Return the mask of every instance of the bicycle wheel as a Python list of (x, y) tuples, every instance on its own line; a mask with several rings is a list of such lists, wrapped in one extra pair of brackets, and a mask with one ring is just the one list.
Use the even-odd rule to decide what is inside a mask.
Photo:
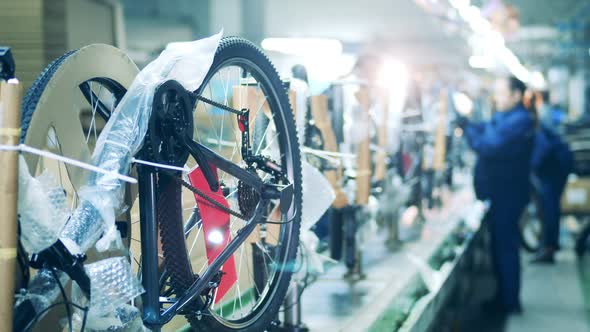
[[(279, 224), (262, 223), (233, 255), (236, 279), (227, 292), (219, 296), (219, 289), (213, 290), (213, 299), (209, 309), (192, 308), (185, 315), (193, 328), (202, 331), (264, 331), (275, 317), (286, 293), (293, 270), (298, 244), (302, 195), (301, 188), (301, 170), (299, 149), (292, 111), (283, 85), (276, 71), (266, 56), (253, 44), (243, 39), (231, 37), (221, 41), (209, 72), (197, 93), (221, 104), (239, 109), (249, 108), (253, 153), (271, 157), (280, 165), (281, 171), (294, 186), (294, 203), (288, 213), (280, 213), (277, 201), (268, 209), (268, 219), (287, 223)], [(208, 267), (206, 241), (212, 241), (210, 235), (205, 238), (205, 231), (192, 192), (180, 186), (179, 181), (171, 181), (160, 174), (158, 186), (158, 221), (165, 265), (174, 293), (179, 297)], [(246, 165), (241, 159), (241, 137), (235, 115), (205, 103), (198, 102), (193, 112), (194, 120), (194, 140), (208, 147), (238, 165)], [(251, 191), (230, 175), (217, 170), (223, 194), (230, 208), (247, 215), (251, 212), (257, 201)], [(228, 214), (231, 239), (246, 222)], [(264, 181), (268, 181), (268, 174), (253, 170)], [(196, 163), (190, 156), (186, 166), (194, 169)], [(228, 270), (226, 261), (224, 272)]]
[[(123, 96), (138, 72), (137, 67), (125, 54), (112, 46), (95, 44), (65, 54), (50, 64), (39, 76), (25, 95), (22, 106), (21, 129), (21, 142), (30, 146), (89, 163), (97, 137), (114, 109)], [(88, 172), (52, 159), (30, 154), (23, 155), (31, 173), (37, 175), (44, 171), (51, 173), (65, 191), (69, 209), (75, 209), (78, 201), (77, 191), (83, 183)], [(56, 320), (47, 326), (59, 326)], [(23, 265), (23, 272), (26, 276), (28, 267)], [(127, 214), (127, 222), (131, 219)]]

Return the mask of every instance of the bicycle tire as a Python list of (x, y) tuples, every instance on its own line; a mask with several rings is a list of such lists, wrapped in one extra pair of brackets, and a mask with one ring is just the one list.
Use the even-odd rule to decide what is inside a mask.
[[(291, 164), (293, 175), (295, 215), (288, 225), (289, 229), (289, 240), (285, 248), (284, 262), (295, 262), (299, 240), (302, 193), (300, 155), (294, 119), (284, 86), (272, 63), (260, 49), (247, 40), (235, 36), (222, 39), (215, 55), (213, 63), (201, 87), (202, 90), (218, 70), (222, 69), (225, 64), (232, 61), (243, 60), (258, 68), (275, 96), (275, 108), (270, 107), (277, 130), (284, 138), (279, 144), (283, 145), (288, 144), (292, 155)], [(195, 280), (186, 246), (183, 225), (176, 220), (182, 220), (181, 189), (178, 184), (160, 177), (158, 185), (158, 220), (165, 266), (170, 275), (171, 285), (177, 294), (182, 294)], [(283, 270), (271, 283), (269, 290), (252, 313), (235, 323), (223, 321), (212, 315), (197, 316), (196, 310), (185, 315), (194, 330), (205, 331), (263, 331), (269, 327), (276, 316), (288, 289), (292, 272)]]
[[(43, 148), (38, 137), (48, 134), (44, 130), (53, 125), (59, 120), (60, 114), (65, 109), (58, 107), (53, 107), (64, 98), (55, 92), (65, 86), (69, 88), (77, 88), (80, 83), (102, 78), (109, 79), (108, 88), (115, 90), (119, 97), (126, 93), (126, 88), (130, 85), (138, 71), (134, 63), (121, 51), (111, 46), (98, 44), (94, 44), (82, 48), (69, 51), (52, 62), (40, 73), (24, 96), (21, 109), (21, 133), (20, 142), (39, 149)], [(25, 155), (25, 159), (31, 172), (35, 174), (35, 166), (38, 158), (31, 155)], [(43, 318), (45, 326), (59, 326), (58, 317), (50, 314), (50, 316)], [(27, 256), (23, 248), (19, 254)], [(28, 270), (28, 263), (22, 266)], [(62, 151), (62, 155), (67, 155), (67, 152)], [(24, 273), (23, 270), (16, 273)], [(30, 162), (34, 159), (34, 164)]]

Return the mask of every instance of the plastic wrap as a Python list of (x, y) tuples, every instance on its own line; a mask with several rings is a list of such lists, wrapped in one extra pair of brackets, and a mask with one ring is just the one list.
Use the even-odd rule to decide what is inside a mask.
[(50, 246), (57, 240), (62, 229), (68, 218), (65, 193), (51, 173), (46, 171), (36, 178), (31, 176), (24, 158), (20, 155), (19, 166), (19, 186), (18, 209), (21, 235), (20, 238), (24, 249), (29, 253), (37, 253)]
[[(123, 304), (115, 309), (114, 312), (104, 316), (92, 316), (89, 312), (86, 318), (86, 322), (84, 331), (89, 332), (149, 332), (150, 330), (143, 325), (141, 314), (138, 308), (127, 304)], [(77, 309), (73, 315), (72, 320), (72, 326), (75, 331), (82, 331), (82, 325), (84, 318), (84, 312)], [(65, 327), (69, 325), (67, 318), (61, 319), (61, 325)]]
[(324, 175), (304, 160), (302, 160), (302, 192), (303, 196), (302, 213), (302, 229), (300, 237), (300, 242), (302, 246), (303, 263), (305, 267), (302, 271), (303, 275), (298, 276), (302, 278), (305, 274), (310, 273), (316, 275), (322, 274), (324, 270), (323, 263), (331, 258), (318, 254), (317, 249), (319, 244), (319, 240), (315, 234), (310, 229), (322, 216), (330, 207), (336, 196), (334, 191), (331, 185)]
[[(123, 174), (128, 173), (133, 155), (139, 151), (148, 127), (154, 92), (160, 84), (167, 80), (176, 80), (189, 90), (194, 91), (200, 86), (212, 63), (214, 55), (222, 35), (222, 32), (207, 38), (193, 42), (175, 43), (169, 44), (159, 57), (146, 66), (137, 76), (126, 94), (118, 105), (98, 139), (92, 159), (95, 165), (105, 170)], [(121, 211), (124, 195), (125, 183), (110, 174), (93, 173), (85, 186), (81, 188), (79, 194), (81, 201), (71, 220), (62, 231), (62, 238), (68, 238), (78, 245), (82, 251), (86, 251), (97, 239), (97, 233), (103, 237), (96, 243), (98, 251), (106, 251), (118, 235), (115, 225), (115, 218)]]
[(318, 253), (319, 239), (315, 233), (308, 229), (301, 230), (300, 240), (302, 251), (300, 252), (303, 257), (302, 262), (305, 267), (299, 270), (301, 271), (294, 276), (300, 280), (303, 280), (308, 274), (316, 276), (323, 274), (325, 270), (324, 265), (327, 261), (336, 264), (337, 262), (328, 256)]
[(114, 311), (114, 309), (133, 299), (144, 291), (142, 286), (134, 275), (131, 266), (126, 257), (116, 257), (105, 259), (85, 266), (86, 272), (90, 279), (91, 285), (90, 311), (98, 315), (103, 315)]
[[(143, 288), (135, 277), (131, 267), (126, 257), (112, 257), (84, 266), (90, 279), (91, 285), (91, 297), (88, 301), (76, 283), (72, 285), (72, 300), (79, 305), (89, 307), (86, 316), (86, 326), (85, 331), (123, 331), (127, 332), (148, 331), (143, 325), (139, 310), (127, 303), (143, 292)], [(72, 318), (74, 329), (80, 330), (84, 316), (84, 311), (77, 309)], [(67, 326), (68, 322), (66, 318), (62, 320), (62, 326)]]
[[(79, 190), (80, 203), (63, 229), (60, 238), (72, 253), (85, 252), (102, 236), (96, 244), (99, 251), (107, 250), (113, 241), (121, 238), (115, 227), (115, 217), (123, 208), (125, 183), (112, 174), (128, 174), (132, 157), (141, 147), (151, 113), (151, 107), (155, 90), (163, 82), (171, 79), (176, 80), (189, 90), (194, 91), (200, 86), (211, 65), (222, 34), (221, 32), (208, 38), (192, 42), (176, 43), (169, 44), (159, 57), (140, 72), (111, 116), (111, 120), (107, 124), (98, 139), (92, 158), (93, 164), (107, 171), (115, 172), (103, 174), (92, 173), (86, 185)], [(29, 291), (21, 297), (29, 297), (35, 301), (36, 308), (41, 311), (54, 301), (59, 291), (55, 279), (46, 273), (40, 273), (32, 278)], [(91, 289), (98, 294), (107, 293), (117, 297), (130, 299), (131, 293), (117, 294), (121, 289), (107, 291), (103, 283), (109, 281), (109, 286), (117, 277), (108, 273), (104, 276), (95, 276), (91, 283)], [(116, 315), (117, 308), (114, 304), (107, 316)]]
[(324, 175), (304, 160), (302, 160), (302, 173), (303, 177), (302, 182), (302, 192), (303, 196), (302, 209), (302, 229), (310, 229), (330, 207), (336, 196), (334, 191), (331, 185)]
[[(58, 282), (51, 271), (47, 269), (41, 269), (30, 282), (27, 290), (22, 290), (16, 297), (16, 301), (15, 306), (18, 306), (22, 302), (29, 299), (38, 314), (51, 305), (60, 294), (60, 290), (58, 286)], [(56, 271), (57, 276), (64, 287), (69, 279), (67, 275), (60, 271)]]

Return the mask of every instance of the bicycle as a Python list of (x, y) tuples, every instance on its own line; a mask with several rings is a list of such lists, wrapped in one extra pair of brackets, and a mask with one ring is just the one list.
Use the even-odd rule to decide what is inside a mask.
[[(189, 91), (176, 81), (168, 80), (159, 85), (155, 91), (146, 135), (134, 160), (123, 169), (128, 174), (137, 174), (138, 187), (127, 188), (124, 201), (130, 208), (117, 224), (145, 290), (141, 299), (142, 321), (156, 331), (179, 314), (185, 316), (193, 328), (205, 331), (262, 331), (272, 324), (287, 291), (298, 245), (302, 196), (300, 154), (293, 117), (284, 86), (270, 61), (255, 45), (241, 38), (229, 37), (221, 40), (204, 81), (196, 91)], [(100, 142), (100, 127), (117, 125), (116, 108), (123, 100), (138, 71), (132, 61), (121, 51), (107, 45), (92, 45), (65, 54), (48, 66), (34, 83), (23, 102), (21, 143), (41, 149), (48, 149), (76, 160), (89, 161), (95, 147), (93, 141)], [(89, 236), (70, 238), (83, 249), (81, 254), (71, 253), (61, 239), (40, 253), (19, 252), (22, 274), (26, 276), (30, 265), (39, 270), (30, 282), (24, 277), (24, 290), (43, 276), (60, 287), (65, 301), (38, 311), (29, 299), (16, 303), (14, 331), (26, 331), (53, 306), (64, 303), (67, 313), (74, 304), (67, 301), (58, 275), (67, 274), (80, 288), (86, 297), (91, 297), (89, 278), (84, 269), (85, 252), (104, 232), (95, 222), (89, 229), (74, 229)], [(68, 201), (74, 207), (85, 202), (78, 194), (88, 174), (74, 167), (57, 163), (53, 168), (60, 180)], [(36, 174), (47, 164), (35, 155), (25, 155), (27, 166)], [(256, 104), (243, 107), (242, 99), (251, 101), (252, 93)], [(208, 226), (212, 215), (225, 220)], [(133, 238), (138, 225), (140, 229), (140, 239)], [(134, 257), (140, 248), (141, 257)], [(138, 209), (139, 219), (133, 220)], [(187, 177), (183, 169), (191, 170)]]

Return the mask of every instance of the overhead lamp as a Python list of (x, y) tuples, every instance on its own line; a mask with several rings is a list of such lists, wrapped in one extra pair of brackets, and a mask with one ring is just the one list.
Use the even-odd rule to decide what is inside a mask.
[(470, 4), (470, 0), (449, 0), (449, 2), (454, 8), (459, 9), (468, 7)]
[(392, 90), (405, 91), (409, 77), (408, 71), (406, 66), (401, 62), (397, 60), (393, 59), (387, 59), (382, 64), (377, 77), (377, 84), (383, 87), (391, 88)]
[(488, 69), (492, 67), (493, 65), (493, 60), (491, 57), (479, 55), (472, 55), (469, 59), (469, 64), (472, 68), (479, 69)]
[(533, 71), (532, 73), (531, 71), (529, 83), (532, 88), (539, 90), (543, 90), (547, 88), (547, 83), (545, 79), (543, 74), (539, 71)]
[(468, 116), (472, 113), (474, 104), (470, 97), (465, 94), (466, 93), (458, 92), (453, 92), (452, 97), (453, 103), (458, 113), (464, 116)]
[[(467, 22), (475, 34), (482, 37), (494, 50), (494, 52), (498, 58), (508, 69), (512, 74), (524, 82), (528, 82), (531, 78), (531, 74), (527, 68), (523, 66), (519, 59), (511, 50), (506, 47), (504, 38), (500, 33), (492, 28), (490, 22), (481, 15), (481, 11), (478, 7), (469, 5), (470, 0), (449, 0), (449, 2), (459, 13), (465, 22)], [(470, 57), (469, 64), (475, 68), (490, 68), (489, 61), (476, 57)]]
[(389, 99), (389, 110), (394, 113), (401, 114), (407, 97), (407, 93), (410, 77), (409, 71), (405, 64), (393, 58), (387, 58), (380, 66), (376, 81), (377, 85), (383, 88), (388, 93)]
[(343, 49), (342, 43), (338, 39), (320, 38), (265, 38), (261, 44), (262, 48), (267, 51), (273, 51), (296, 56), (322, 56), (326, 57), (337, 56), (341, 54)]

